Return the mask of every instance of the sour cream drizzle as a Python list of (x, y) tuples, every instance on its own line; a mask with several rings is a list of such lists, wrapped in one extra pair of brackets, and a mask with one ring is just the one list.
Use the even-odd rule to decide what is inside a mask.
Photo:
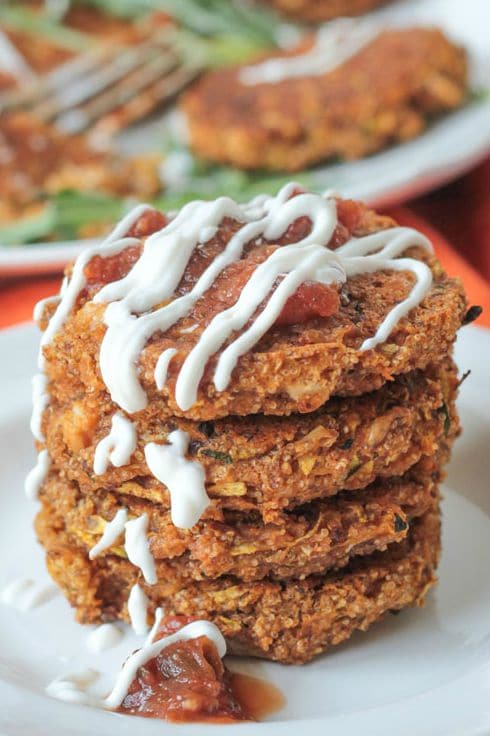
[(88, 668), (82, 672), (69, 674), (54, 679), (46, 688), (46, 693), (52, 697), (65, 702), (70, 703), (100, 707), (101, 703), (99, 698), (89, 693), (88, 688), (99, 678), (99, 672), (91, 668)]
[(148, 528), (148, 515), (145, 513), (139, 517), (125, 523), (125, 550), (130, 561), (136, 566), (140, 568), (146, 582), (152, 585), (157, 582), (155, 562), (150, 550), (149, 542), (147, 534)]
[(104, 623), (99, 626), (90, 632), (86, 639), (86, 643), (89, 650), (94, 653), (99, 653), (113, 647), (121, 640), (123, 635), (121, 630), (114, 624), (110, 623)]
[[(296, 185), (292, 184), (283, 188), (276, 197), (257, 198), (247, 205), (240, 207), (231, 199), (222, 197), (213, 202), (192, 202), (185, 206), (170, 224), (147, 239), (142, 255), (125, 278), (104, 286), (94, 297), (95, 302), (108, 303), (104, 318), (107, 328), (100, 350), (100, 365), (102, 376), (114, 402), (129, 413), (144, 409), (148, 399), (139, 382), (137, 364), (139, 356), (149, 338), (157, 331), (166, 331), (180, 319), (186, 316), (200, 297), (207, 291), (225, 267), (240, 259), (245, 244), (261, 236), (271, 241), (280, 237), (293, 222), (303, 214), (311, 213), (313, 224), (310, 233), (296, 244), (296, 249), (308, 245), (314, 245), (323, 252), (323, 262), (319, 267), (319, 274), (324, 275), (326, 262), (338, 262), (334, 252), (317, 244), (329, 241), (336, 224), (335, 203), (318, 195), (305, 194), (289, 199)], [(156, 303), (171, 299), (203, 234), (208, 235), (209, 228), (218, 226), (226, 216), (244, 224), (224, 249), (205, 270), (190, 292), (174, 299), (161, 308), (148, 312)], [(261, 300), (265, 299), (270, 288), (265, 278), (262, 284), (263, 292)], [(290, 248), (291, 269), (299, 259)], [(244, 319), (246, 305), (243, 300), (239, 318)], [(234, 328), (230, 323), (227, 333), (231, 334)], [(207, 340), (209, 347), (208, 353), (212, 351), (211, 340)], [(196, 389), (200, 377), (195, 373)], [(335, 271), (338, 276), (341, 272), (341, 267)], [(187, 406), (189, 398), (183, 402)]]
[(259, 84), (275, 84), (287, 79), (323, 75), (340, 66), (356, 54), (381, 32), (374, 24), (363, 21), (346, 18), (340, 18), (321, 27), (316, 34), (314, 45), (304, 53), (281, 57), (270, 58), (256, 64), (243, 68), (239, 74), (239, 81), (246, 86), (253, 86)]
[[(58, 305), (61, 298), (61, 294), (58, 294), (44, 298), (38, 301), (35, 306), (33, 312), (33, 318), (35, 322), (39, 322), (43, 317), (45, 308), (50, 305)], [(62, 293), (63, 289), (66, 285), (67, 281), (65, 276), (61, 286), (60, 292)]]
[(142, 589), (138, 584), (134, 584), (131, 589), (127, 604), (128, 612), (132, 628), (136, 634), (146, 634), (148, 630), (147, 620), (148, 598)]
[(150, 207), (146, 205), (139, 205), (124, 217), (102, 244), (95, 245), (83, 251), (76, 260), (71, 274), (60, 294), (61, 298), (42, 336), (38, 361), (39, 368), (43, 370), (45, 363), (43, 352), (43, 347), (49, 344), (63, 325), (74, 306), (79, 295), (86, 284), (86, 278), (84, 272), (86, 266), (94, 256), (98, 255), (106, 257), (120, 252), (129, 246), (139, 244), (139, 240), (131, 237), (124, 237), (138, 218)]
[(155, 369), (154, 374), (155, 384), (160, 391), (164, 388), (167, 378), (168, 368), (171, 360), (177, 352), (177, 350), (173, 348), (169, 348), (162, 353), (159, 357)]
[(20, 577), (15, 579), (5, 586), (0, 592), (0, 598), (1, 602), (23, 612), (29, 611), (46, 603), (58, 594), (58, 590), (54, 585), (42, 583), (28, 578)]
[(219, 357), (213, 380), (218, 391), (223, 391), (230, 381), (232, 372), (240, 356), (249, 351), (275, 322), (288, 298), (306, 281), (310, 280), (326, 284), (341, 283), (346, 280), (342, 265), (333, 252), (321, 245), (307, 245), (300, 248), (294, 244), (279, 248), (265, 261), (258, 266), (243, 289), (237, 302), (231, 307), (218, 314), (204, 331), (196, 345), (185, 360), (177, 380), (175, 395), (178, 405), (184, 410), (190, 409), (197, 399), (198, 386), (209, 358), (216, 353), (233, 332), (242, 329), (253, 315), (280, 275), (285, 275), (265, 306), (249, 328), (229, 345)]
[(145, 638), (144, 646), (149, 645), (154, 639), (164, 615), (164, 610), (162, 607), (158, 607), (155, 611), (154, 621), (152, 627), (147, 635), (146, 640)]
[(106, 524), (102, 535), (98, 542), (89, 550), (89, 559), (93, 559), (106, 549), (107, 549), (114, 545), (119, 536), (125, 531), (125, 527), (128, 517), (127, 509), (123, 508), (117, 511), (113, 519)]
[(36, 500), (38, 497), (39, 491), (43, 483), (47, 476), (51, 464), (51, 460), (47, 449), (44, 449), (39, 452), (36, 464), (32, 470), (28, 474), (25, 480), (25, 492), (27, 497), (31, 500)]
[(101, 475), (105, 473), (110, 463), (117, 468), (126, 465), (129, 461), (136, 448), (137, 438), (135, 425), (121, 413), (117, 413), (112, 416), (111, 430), (109, 434), (101, 440), (96, 447), (94, 455), (93, 470), (96, 475)]
[[(274, 322), (288, 298), (305, 279), (325, 283), (342, 283), (349, 275), (381, 269), (411, 270), (418, 280), (410, 295), (389, 313), (374, 336), (361, 346), (361, 350), (370, 349), (386, 338), (399, 319), (421, 300), (430, 287), (432, 278), (429, 267), (414, 259), (396, 259), (408, 245), (420, 245), (430, 250), (430, 243), (418, 232), (404, 228), (394, 228), (361, 238), (354, 238), (335, 252), (326, 247), (337, 224), (335, 200), (306, 192), (292, 197), (296, 184), (286, 185), (275, 197), (260, 196), (243, 206), (224, 196), (213, 202), (192, 202), (185, 206), (168, 225), (148, 238), (140, 258), (124, 278), (106, 285), (95, 295), (94, 302), (107, 304), (104, 317), (107, 328), (100, 350), (100, 365), (102, 376), (114, 402), (130, 414), (144, 409), (148, 399), (139, 381), (137, 366), (138, 359), (149, 338), (157, 331), (165, 331), (189, 313), (195, 303), (213, 283), (226, 266), (240, 259), (246, 244), (260, 237), (274, 243), (298, 217), (308, 217), (312, 223), (311, 231), (295, 244), (275, 250), (253, 273), (236, 303), (214, 318), (184, 362), (177, 379), (176, 400), (181, 409), (186, 410), (195, 402), (200, 379), (207, 361), (233, 334), (247, 323), (260, 303), (269, 298), (265, 308), (245, 332), (229, 344), (218, 359), (213, 381), (218, 391), (225, 390), (238, 358), (252, 347)], [(226, 216), (243, 224), (204, 272), (189, 293), (172, 299), (195, 249), (210, 236)], [(66, 290), (44, 336), (44, 343), (48, 342), (67, 316), (84, 284), (83, 268), (95, 253), (92, 249), (79, 257)], [(133, 239), (119, 238), (142, 213), (141, 206), (120, 224), (105, 243), (95, 249), (96, 253), (106, 256), (124, 249)], [(161, 386), (171, 355), (168, 351), (158, 367), (156, 378)], [(271, 286), (280, 275), (285, 275), (271, 296)], [(153, 309), (160, 302), (168, 302), (163, 307)]]
[(157, 581), (155, 563), (150, 550), (147, 534), (148, 526), (148, 515), (145, 513), (134, 519), (128, 521), (128, 512), (126, 508), (121, 508), (116, 513), (112, 520), (106, 524), (102, 535), (97, 544), (92, 547), (89, 552), (89, 559), (93, 559), (113, 545), (124, 532), (124, 548), (128, 558), (133, 564), (140, 568), (147, 583), (154, 585)]
[(187, 529), (195, 525), (210, 502), (205, 489), (205, 471), (199, 462), (187, 460), (186, 455), (189, 443), (189, 435), (181, 430), (175, 430), (169, 434), (167, 438), (168, 444), (148, 443), (145, 448), (145, 458), (150, 472), (168, 488), (171, 499), (171, 516), (173, 524), (177, 527)]
[(49, 396), (47, 392), (48, 379), (44, 373), (36, 373), (32, 379), (32, 412), (30, 424), (30, 428), (33, 435), (39, 442), (44, 441), (44, 436), (41, 430), (43, 413), (49, 402)]
[(205, 636), (214, 644), (221, 659), (226, 655), (226, 641), (217, 626), (211, 622), (203, 620), (199, 620), (192, 622), (173, 634), (154, 641), (162, 616), (162, 609), (157, 609), (155, 616), (155, 623), (141, 649), (134, 652), (126, 659), (116, 679), (113, 689), (107, 697), (102, 698), (90, 692), (89, 688), (99, 677), (98, 671), (90, 668), (81, 672), (68, 674), (55, 679), (46, 688), (46, 693), (52, 697), (66, 702), (80, 704), (112, 710), (120, 706), (127, 694), (132, 683), (137, 675), (138, 669), (157, 656), (166, 648), (175, 643)]

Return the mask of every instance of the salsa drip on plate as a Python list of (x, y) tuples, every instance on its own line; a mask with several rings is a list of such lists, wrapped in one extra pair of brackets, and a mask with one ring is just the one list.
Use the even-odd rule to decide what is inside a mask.
[[(256, 720), (281, 707), (283, 698), (279, 691), (269, 683), (238, 673), (233, 673), (225, 666), (213, 642), (205, 636), (172, 643), (139, 669), (118, 711), (123, 714), (162, 719), (173, 722), (200, 722), (227, 723)], [(169, 616), (162, 620), (153, 641), (173, 634), (195, 619), (187, 616)]]

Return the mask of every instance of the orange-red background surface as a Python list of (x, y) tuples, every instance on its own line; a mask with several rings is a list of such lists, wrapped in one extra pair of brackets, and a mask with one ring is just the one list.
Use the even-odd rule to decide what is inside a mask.
[[(449, 274), (460, 276), (464, 282), (470, 304), (480, 304), (484, 310), (477, 323), (490, 328), (490, 159), (459, 180), (435, 192), (408, 203), (402, 208), (393, 208), (388, 211), (401, 223), (414, 226), (423, 231), (431, 238), (437, 254)], [(60, 279), (60, 275), (48, 277), (0, 281), (0, 328), (30, 320), (33, 307), (37, 300), (58, 291)]]

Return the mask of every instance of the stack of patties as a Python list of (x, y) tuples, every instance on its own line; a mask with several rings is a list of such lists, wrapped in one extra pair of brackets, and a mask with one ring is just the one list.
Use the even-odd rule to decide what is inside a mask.
[(36, 529), (46, 551), (49, 570), (84, 623), (125, 619), (141, 632), (151, 623), (155, 609), (215, 621), (235, 652), (287, 662), (304, 662), (390, 612), (421, 603), (434, 580), (439, 553), (439, 482), (459, 426), (454, 404), (458, 383), (450, 349), (467, 310), (461, 284), (445, 275), (424, 236), (354, 202), (314, 195), (288, 184), (276, 197), (259, 197), (240, 207), (230, 199), (190, 203), (170, 219), (150, 208), (140, 207), (122, 222), (104, 244), (82, 254), (68, 272), (60, 296), (37, 309), (44, 332), (40, 374), (36, 377), (33, 427), (38, 438), (39, 460), (27, 483), (42, 501)]

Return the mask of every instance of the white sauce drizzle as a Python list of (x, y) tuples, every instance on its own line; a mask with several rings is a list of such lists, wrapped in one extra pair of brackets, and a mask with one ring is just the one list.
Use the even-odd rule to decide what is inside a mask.
[[(43, 371), (34, 375), (32, 379), (32, 411), (30, 424), (30, 428), (33, 435), (39, 442), (43, 442), (45, 438), (42, 431), (42, 424), (43, 414), (49, 403), (49, 394), (47, 390), (49, 380)], [(40, 322), (43, 316), (46, 306), (52, 304), (60, 305), (59, 304), (67, 287), (67, 277), (65, 276), (62, 281), (59, 294), (45, 298), (37, 302), (33, 311), (33, 318), (36, 323)], [(43, 362), (40, 352), (38, 363), (41, 370)]]
[(32, 379), (32, 412), (30, 424), (30, 428), (33, 435), (40, 443), (45, 439), (41, 429), (43, 413), (49, 402), (49, 396), (47, 392), (48, 378), (42, 373), (36, 373)]
[(20, 577), (12, 581), (3, 588), (0, 594), (0, 599), (3, 603), (23, 612), (30, 610), (46, 603), (58, 594), (58, 590), (54, 585), (41, 583), (28, 578)]
[(110, 548), (116, 541), (121, 534), (125, 531), (125, 527), (128, 517), (127, 509), (123, 508), (117, 511), (114, 517), (105, 527), (102, 535), (98, 542), (89, 550), (89, 559), (93, 560), (97, 556), (106, 549)]
[(30, 500), (36, 500), (38, 497), (39, 491), (43, 483), (47, 476), (51, 464), (51, 460), (47, 449), (44, 449), (39, 452), (36, 464), (28, 474), (25, 480), (24, 486), (26, 495)]
[(145, 448), (145, 456), (148, 468), (153, 475), (168, 488), (171, 502), (171, 517), (173, 524), (177, 527), (187, 529), (195, 525), (210, 502), (205, 489), (205, 471), (199, 462), (189, 460), (185, 457), (189, 443), (189, 435), (181, 430), (175, 430), (168, 435), (169, 444), (165, 445), (154, 443), (147, 444)]
[(94, 455), (93, 470), (96, 475), (101, 475), (106, 472), (109, 462), (116, 467), (120, 467), (126, 465), (129, 461), (136, 448), (137, 442), (137, 438), (135, 425), (121, 413), (115, 413), (112, 418), (110, 433), (100, 441), (96, 447)]
[(421, 261), (410, 258), (397, 258), (399, 254), (404, 252), (410, 245), (418, 245), (431, 250), (430, 244), (424, 236), (406, 227), (399, 227), (377, 232), (362, 238), (354, 238), (336, 250), (343, 259), (347, 277), (360, 273), (373, 272), (385, 269), (399, 271), (412, 271), (416, 278), (416, 283), (408, 297), (398, 304), (391, 310), (378, 327), (375, 335), (365, 340), (360, 347), (361, 352), (372, 349), (386, 340), (400, 319), (421, 302), (431, 287), (432, 281), (432, 273), (428, 266)]
[(282, 57), (270, 58), (256, 64), (243, 68), (239, 74), (239, 81), (246, 86), (253, 86), (259, 84), (275, 84), (287, 79), (323, 75), (340, 66), (355, 55), (378, 35), (381, 30), (372, 23), (346, 18), (341, 18), (325, 25), (318, 30), (314, 45), (304, 53)]
[(169, 152), (159, 167), (159, 174), (162, 182), (167, 190), (176, 191), (183, 191), (190, 185), (195, 164), (192, 155), (187, 151), (179, 151)]
[[(240, 208), (230, 199), (222, 197), (214, 202), (192, 202), (182, 208), (179, 214), (164, 229), (148, 238), (141, 257), (125, 278), (106, 285), (94, 298), (95, 302), (109, 303), (105, 313), (104, 320), (108, 328), (102, 342), (99, 359), (102, 376), (113, 400), (129, 413), (144, 409), (147, 401), (146, 395), (139, 383), (136, 363), (140, 353), (151, 335), (156, 331), (164, 331), (187, 314), (195, 303), (211, 285), (224, 267), (235, 260), (234, 253), (239, 257), (246, 241), (233, 238), (225, 249), (206, 270), (190, 292), (172, 301), (164, 307), (137, 317), (133, 312), (146, 312), (155, 304), (171, 298), (180, 281), (199, 239), (201, 229), (205, 226), (217, 227), (226, 215), (242, 221), (243, 214)], [(116, 355), (124, 359), (118, 366), (113, 362)]]
[[(274, 322), (288, 298), (303, 281), (310, 280), (326, 283), (342, 283), (349, 275), (378, 269), (409, 270), (415, 274), (417, 283), (409, 296), (388, 314), (376, 334), (361, 346), (361, 350), (370, 349), (386, 338), (399, 319), (421, 300), (430, 287), (432, 277), (429, 267), (414, 259), (396, 259), (408, 245), (419, 245), (431, 250), (428, 240), (414, 230), (395, 228), (351, 241), (334, 252), (324, 245), (329, 242), (337, 223), (335, 200), (304, 192), (291, 198), (296, 184), (288, 184), (274, 197), (261, 195), (242, 207), (224, 196), (213, 202), (192, 202), (185, 206), (167, 226), (147, 238), (141, 257), (125, 277), (104, 286), (94, 297), (95, 302), (108, 304), (104, 316), (107, 329), (100, 350), (100, 366), (103, 378), (114, 402), (130, 414), (144, 409), (148, 399), (139, 381), (137, 362), (140, 354), (153, 332), (166, 330), (189, 313), (195, 303), (213, 283), (226, 266), (240, 259), (246, 244), (259, 238), (272, 242), (280, 237), (294, 221), (303, 216), (310, 217), (312, 228), (302, 240), (274, 251), (253, 273), (235, 304), (214, 318), (185, 360), (177, 378), (176, 401), (181, 409), (186, 410), (195, 402), (199, 384), (207, 361), (233, 334), (247, 323), (257, 306), (270, 295), (265, 308), (245, 332), (229, 344), (219, 357), (213, 380), (218, 391), (225, 390), (238, 359), (253, 346)], [(218, 226), (225, 216), (243, 223), (223, 250), (204, 271), (190, 292), (171, 300), (196, 246)], [(76, 296), (75, 282), (80, 280), (80, 262), (87, 263), (93, 253), (77, 262), (72, 277), (49, 328), (59, 311), (58, 322), (66, 317)], [(129, 225), (125, 221), (97, 251), (105, 255), (127, 246), (129, 240), (114, 241), (118, 234), (126, 232)], [(172, 347), (161, 355), (154, 373), (158, 388), (163, 387)], [(271, 286), (281, 275), (285, 276), (270, 296)], [(154, 305), (163, 302), (164, 306), (151, 311)]]
[(175, 393), (176, 400), (181, 409), (187, 410), (196, 402), (198, 386), (209, 358), (216, 353), (233, 332), (242, 329), (255, 312), (280, 275), (285, 275), (271, 296), (265, 307), (256, 318), (250, 327), (227, 347), (219, 357), (214, 376), (214, 383), (218, 391), (223, 391), (230, 381), (232, 372), (240, 356), (249, 351), (276, 321), (288, 298), (294, 294), (302, 283), (309, 280), (326, 284), (345, 282), (345, 275), (341, 264), (334, 252), (321, 245), (310, 245), (299, 248), (294, 244), (281, 247), (255, 269), (234, 305), (215, 316), (185, 360), (178, 376)]
[(161, 622), (163, 618), (164, 613), (164, 609), (162, 607), (158, 607), (155, 611), (155, 615), (153, 624), (151, 629), (147, 635), (145, 641), (144, 646), (146, 646), (153, 642)]
[(140, 516), (125, 523), (125, 550), (129, 560), (136, 566), (140, 568), (146, 582), (153, 585), (157, 582), (155, 562), (150, 550), (149, 542), (147, 534), (148, 526), (148, 516), (146, 512)]
[(101, 698), (89, 691), (90, 686), (99, 678), (99, 671), (90, 668), (78, 673), (72, 673), (58, 677), (46, 686), (46, 693), (52, 697), (65, 702), (84, 705), (112, 710), (120, 706), (126, 696), (131, 685), (137, 675), (138, 669), (157, 656), (167, 647), (180, 641), (186, 641), (203, 636), (207, 637), (215, 646), (221, 659), (226, 653), (226, 642), (217, 626), (211, 622), (203, 620), (194, 621), (173, 634), (153, 642), (162, 617), (162, 609), (158, 608), (155, 614), (155, 623), (141, 649), (134, 652), (126, 659), (116, 679), (113, 689), (107, 697)]
[(111, 709), (119, 707), (127, 694), (130, 686), (137, 674), (139, 668), (158, 655), (168, 646), (180, 641), (186, 641), (203, 636), (207, 637), (215, 645), (220, 657), (224, 657), (226, 653), (226, 643), (219, 629), (209, 621), (200, 620), (192, 622), (173, 634), (153, 642), (145, 642), (144, 646), (129, 656), (124, 663), (111, 692), (104, 701), (105, 707)]
[(148, 633), (147, 615), (148, 605), (148, 598), (142, 589), (139, 584), (134, 584), (131, 589), (127, 604), (131, 625), (135, 633), (139, 635)]
[(114, 624), (110, 623), (105, 623), (92, 630), (88, 635), (86, 641), (88, 649), (94, 653), (99, 653), (113, 647), (121, 640), (123, 635), (121, 630)]
[(130, 237), (124, 237), (131, 227), (150, 206), (142, 204), (136, 207), (124, 217), (102, 244), (98, 244), (83, 251), (76, 260), (70, 278), (60, 292), (61, 299), (42, 336), (38, 361), (39, 368), (43, 370), (45, 363), (43, 352), (43, 347), (49, 344), (55, 335), (61, 328), (72, 310), (79, 294), (86, 284), (86, 278), (84, 272), (85, 267), (95, 255), (106, 256), (117, 254), (128, 247), (139, 243), (138, 239)]
[[(125, 278), (107, 285), (93, 297), (96, 302), (109, 302), (104, 319), (108, 328), (103, 339), (100, 352), (100, 365), (103, 378), (113, 400), (129, 413), (144, 409), (148, 399), (139, 382), (137, 367), (138, 358), (148, 339), (155, 331), (164, 331), (188, 314), (196, 302), (212, 284), (226, 266), (240, 259), (245, 245), (259, 236), (274, 242), (296, 219), (306, 213), (312, 218), (312, 227), (307, 236), (295, 244), (296, 248), (287, 250), (292, 262), (298, 259), (293, 250), (312, 245), (322, 249), (325, 260), (336, 261), (336, 256), (327, 248), (317, 245), (329, 241), (336, 225), (336, 210), (335, 203), (320, 196), (306, 193), (290, 199), (296, 185), (289, 184), (275, 197), (258, 197), (240, 208), (232, 199), (223, 197), (213, 202), (192, 202), (185, 206), (170, 224), (147, 239), (142, 255)], [(152, 305), (171, 298), (199, 241), (199, 234), (204, 227), (217, 226), (226, 216), (245, 223), (202, 274), (191, 291), (152, 312), (148, 312)], [(325, 271), (324, 262), (319, 270), (322, 275)], [(261, 301), (268, 295), (263, 292)], [(144, 313), (136, 317), (134, 312)]]
[(124, 547), (129, 560), (135, 565), (140, 568), (146, 581), (151, 585), (157, 582), (154, 559), (150, 551), (147, 535), (148, 517), (146, 513), (135, 519), (128, 521), (128, 512), (125, 507), (117, 511), (113, 519), (108, 522), (100, 539), (89, 551), (89, 559), (93, 559), (106, 549), (110, 548), (116, 541), (120, 535), (125, 534)]
[(190, 334), (194, 332), (200, 326), (197, 324), (195, 324), (189, 327), (185, 328), (184, 328), (180, 330), (180, 334)]
[(159, 357), (155, 367), (154, 376), (155, 384), (160, 391), (164, 388), (166, 382), (169, 364), (172, 359), (177, 352), (177, 350), (173, 348), (169, 348), (162, 353)]
[[(61, 297), (60, 295), (54, 295), (42, 299), (37, 302), (34, 307), (33, 312), (33, 318), (35, 322), (39, 322), (42, 319), (46, 306), (53, 304), (58, 305), (60, 301)], [(66, 276), (63, 280), (61, 290), (63, 289), (63, 284), (66, 284)]]
[(65, 702), (69, 703), (93, 706), (101, 706), (101, 702), (99, 698), (89, 693), (88, 690), (89, 686), (98, 679), (99, 673), (93, 669), (89, 668), (79, 673), (68, 674), (57, 678), (46, 686), (46, 693), (52, 697)]

